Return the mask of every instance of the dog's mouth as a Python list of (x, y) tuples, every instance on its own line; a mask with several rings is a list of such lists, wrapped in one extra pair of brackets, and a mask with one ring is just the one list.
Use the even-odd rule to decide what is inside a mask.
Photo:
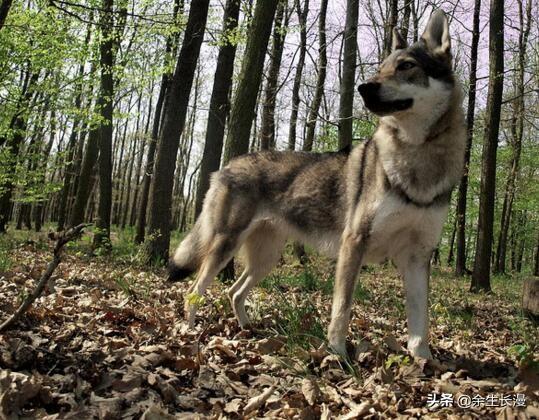
[(364, 83), (358, 86), (358, 90), (362, 97), (367, 108), (372, 112), (380, 116), (388, 115), (397, 112), (403, 111), (412, 107), (413, 103), (413, 98), (390, 100), (382, 100), (380, 97), (381, 84), (379, 82), (371, 81), (370, 82)]
[(377, 98), (370, 98), (368, 99), (364, 98), (365, 104), (367, 108), (372, 112), (380, 116), (383, 116), (406, 110), (412, 107), (413, 103), (413, 98), (395, 100), (389, 101), (383, 101)]

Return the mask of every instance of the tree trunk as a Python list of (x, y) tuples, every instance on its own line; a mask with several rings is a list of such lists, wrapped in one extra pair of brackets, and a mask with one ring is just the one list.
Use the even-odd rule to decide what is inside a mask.
[(5, 180), (0, 197), (0, 233), (6, 232), (6, 225), (10, 217), (11, 209), (11, 199), (14, 187), (14, 178), (20, 149), (25, 137), (28, 120), (28, 107), (30, 107), (31, 101), (35, 86), (39, 77), (39, 71), (30, 75), (30, 69), (28, 69), (25, 78), (15, 114), (12, 118), (9, 127), (13, 134), (4, 141), (8, 149), (9, 148), (10, 161), (6, 166), (4, 175)]
[(531, 24), (531, 1), (528, 1), (526, 11), (526, 24), (524, 18), (522, 0), (518, 0), (520, 25), (518, 56), (518, 62), (516, 74), (516, 81), (515, 98), (513, 102), (513, 111), (511, 117), (511, 124), (512, 144), (513, 152), (510, 172), (506, 182), (497, 250), (495, 272), (500, 273), (505, 273), (506, 269), (506, 262), (507, 242), (513, 203), (514, 203), (516, 182), (519, 174), (520, 161), (524, 128), (524, 77), (527, 42)]
[(413, 6), (413, 1), (415, 0), (404, 0), (404, 13), (400, 32), (404, 40), (408, 40), (409, 29), (410, 25), (410, 20), (411, 10)]
[(316, 125), (319, 111), (323, 95), (327, 70), (327, 56), (326, 33), (326, 19), (328, 0), (321, 0), (319, 20), (318, 21), (319, 26), (318, 71), (315, 92), (311, 105), (306, 125), (306, 134), (303, 146), (303, 151), (312, 151), (314, 140)]
[[(73, 123), (68, 143), (67, 150), (67, 164), (65, 168), (64, 177), (60, 198), (58, 219), (57, 230), (60, 231), (64, 230), (67, 217), (68, 207), (68, 200), (75, 169), (75, 156), (77, 148), (77, 139), (81, 140), (79, 137), (79, 130), (81, 123), (81, 118), (78, 116), (74, 116)], [(81, 108), (82, 103), (83, 85), (82, 81), (84, 74), (85, 65), (84, 60), (79, 64), (78, 75), (79, 80), (76, 85), (76, 91), (74, 103), (74, 108), (78, 110)], [(91, 37), (91, 26), (89, 23), (87, 30), (85, 42), (87, 46), (89, 44)]]
[(265, 56), (278, 1), (279, 0), (266, 0), (256, 2), (253, 20), (244, 55), (241, 72), (231, 111), (229, 128), (225, 148), (224, 163), (228, 163), (233, 158), (248, 152), (250, 133), (255, 113), (257, 94), (260, 88)]
[(447, 261), (448, 266), (451, 266), (453, 262), (454, 256), (454, 246), (456, 234), (457, 224), (456, 219), (456, 215), (453, 224), (452, 231), (450, 239), (449, 249)]
[(98, 216), (96, 222), (96, 229), (93, 242), (93, 248), (110, 248), (110, 230), (112, 199), (112, 150), (113, 128), (113, 105), (114, 91), (113, 68), (114, 61), (113, 52), (115, 42), (114, 37), (113, 0), (103, 0), (102, 4), (101, 27), (101, 34), (102, 38), (99, 46), (101, 71), (100, 80), (100, 93), (98, 99), (101, 120), (99, 130), (99, 153), (98, 166), (99, 188)]
[(167, 261), (169, 248), (172, 195), (176, 158), (178, 151), (180, 136), (184, 128), (190, 93), (194, 77), (200, 49), (204, 36), (209, 4), (209, 0), (193, 0), (191, 6), (182, 46), (174, 74), (170, 82), (170, 92), (167, 96), (162, 130), (158, 146), (151, 189), (149, 229), (150, 237), (146, 239), (148, 262)]
[[(254, 14), (242, 64), (241, 72), (231, 110), (229, 128), (225, 145), (224, 164), (228, 163), (233, 158), (248, 152), (250, 132), (254, 117), (258, 93), (260, 89), (261, 80), (268, 43), (277, 6), (279, 0), (265, 0), (256, 2)], [(222, 281), (234, 279), (234, 260), (232, 259), (225, 268), (220, 276)]]
[(295, 0), (296, 7), (300, 26), (300, 39), (299, 54), (292, 92), (292, 110), (290, 119), (288, 139), (288, 150), (295, 150), (296, 146), (296, 131), (300, 100), (299, 94), (301, 85), (303, 69), (305, 61), (306, 52), (307, 26), (307, 20), (309, 9), (309, 0), (305, 0), (304, 3), (303, 10), (301, 10), (300, 0)]
[(346, 10), (346, 19), (344, 35), (344, 51), (342, 64), (343, 68), (340, 89), (339, 116), (339, 150), (346, 148), (352, 144), (353, 134), (353, 108), (356, 61), (357, 51), (357, 34), (358, 12), (359, 0), (348, 0)]
[[(53, 146), (57, 131), (56, 113), (54, 108), (53, 108), (50, 115), (50, 134), (49, 141), (44, 149), (41, 154), (41, 161), (37, 164), (40, 169), (43, 182), (44, 184), (46, 181), (46, 172), (48, 159)], [(34, 223), (35, 231), (38, 232), (41, 230), (43, 222), (43, 217), (44, 201), (41, 200), (36, 203), (34, 211)], [(43, 196), (43, 200), (46, 198)]]
[(384, 57), (387, 57), (391, 52), (392, 39), (393, 29), (397, 26), (398, 10), (398, 6), (399, 0), (390, 0), (388, 5), (389, 9), (389, 17), (386, 23), (384, 34), (385, 34), (384, 39)]
[(539, 235), (538, 235), (535, 249), (534, 268), (533, 272), (534, 276), (539, 276)]
[(535, 319), (539, 319), (539, 279), (537, 278), (535, 279), (532, 278), (524, 280), (523, 284), (522, 307), (524, 312), (530, 317)]
[(99, 149), (98, 145), (100, 132), (98, 127), (92, 127), (89, 132), (88, 139), (83, 156), (77, 189), (74, 203), (70, 218), (69, 227), (73, 227), (78, 225), (84, 221), (85, 212), (95, 179), (94, 180), (93, 172), (99, 153)]
[(280, 1), (276, 12), (273, 37), (273, 41), (270, 56), (271, 58), (265, 90), (261, 125), (259, 134), (261, 150), (267, 150), (274, 147), (275, 143), (275, 115), (276, 99), (278, 88), (279, 73), (283, 54), (286, 31), (288, 24), (288, 12), (283, 25), (286, 5), (284, 1)]
[(495, 201), (496, 155), (498, 140), (501, 106), (503, 90), (504, 62), (503, 52), (504, 44), (504, 0), (491, 0), (490, 15), (489, 44), (489, 81), (482, 160), (479, 215), (474, 268), (472, 276), (471, 291), (490, 290), (490, 262), (492, 250), (494, 209)]
[(470, 63), (470, 84), (468, 97), (467, 120), (467, 140), (465, 153), (464, 172), (459, 185), (456, 214), (457, 220), (457, 242), (455, 275), (462, 276), (466, 273), (466, 234), (465, 230), (466, 226), (467, 192), (468, 186), (469, 166), (473, 136), (475, 113), (477, 70), (477, 63), (479, 36), (480, 36), (479, 30), (481, 0), (475, 0), (473, 20), (472, 37)]
[[(147, 209), (154, 166), (154, 162), (162, 116), (164, 111), (165, 100), (168, 94), (170, 80), (172, 76), (169, 72), (165, 71), (162, 75), (160, 89), (156, 106), (152, 128), (151, 138), (149, 143), (145, 170), (142, 183), (142, 188), (138, 213), (135, 239), (135, 243), (140, 244), (144, 242), (145, 236)], [(175, 57), (175, 52), (177, 48), (178, 38), (171, 35), (167, 37), (165, 48), (165, 64), (167, 64), (169, 54)], [(179, 11), (183, 8), (183, 0), (175, 0), (173, 11), (173, 22), (177, 21)]]
[(4, 25), (6, 19), (12, 4), (12, 0), (2, 0), (0, 4), (0, 31)]
[(140, 135), (137, 130), (132, 140), (133, 144), (128, 168), (127, 172), (125, 190), (126, 188), (126, 194), (123, 209), (123, 213), (121, 219), (121, 228), (124, 229), (127, 223), (128, 215), (130, 204), (131, 191), (133, 171), (135, 159), (137, 142)]
[(227, 0), (224, 15), (222, 34), (223, 43), (219, 49), (209, 109), (204, 148), (195, 199), (195, 218), (200, 214), (204, 198), (209, 186), (211, 173), (219, 169), (222, 154), (225, 126), (229, 111), (229, 97), (232, 84), (232, 80), (236, 50), (236, 44), (228, 41), (227, 34), (234, 32), (238, 25), (238, 21), (240, 5), (240, 0)]
[(137, 153), (138, 153), (138, 157), (136, 166), (135, 181), (135, 187), (134, 196), (132, 202), (129, 220), (129, 225), (134, 226), (136, 222), (138, 199), (139, 194), (141, 185), (140, 180), (142, 169), (143, 158), (149, 131), (150, 123), (152, 115), (152, 105), (154, 85), (152, 81), (149, 92), (148, 116), (147, 117), (143, 136), (141, 138), (140, 144), (140, 148)]

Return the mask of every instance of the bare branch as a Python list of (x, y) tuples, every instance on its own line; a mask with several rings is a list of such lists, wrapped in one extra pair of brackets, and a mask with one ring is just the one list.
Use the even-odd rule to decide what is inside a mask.
[(69, 242), (79, 237), (85, 227), (89, 226), (91, 224), (80, 224), (64, 232), (60, 233), (57, 237), (57, 241), (54, 248), (52, 261), (48, 265), (46, 270), (42, 275), (34, 290), (24, 301), (14, 314), (13, 314), (4, 322), (0, 326), (0, 332), (4, 331), (11, 327), (27, 310), (30, 306), (42, 293), (48, 281), (61, 261), (61, 253), (64, 246)]

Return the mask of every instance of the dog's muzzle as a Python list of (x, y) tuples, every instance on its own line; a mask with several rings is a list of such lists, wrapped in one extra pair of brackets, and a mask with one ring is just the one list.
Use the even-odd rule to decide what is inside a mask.
[(413, 98), (387, 101), (383, 101), (380, 97), (381, 84), (377, 82), (368, 82), (359, 85), (358, 90), (364, 101), (367, 108), (371, 111), (380, 116), (387, 115), (410, 108), (413, 104)]

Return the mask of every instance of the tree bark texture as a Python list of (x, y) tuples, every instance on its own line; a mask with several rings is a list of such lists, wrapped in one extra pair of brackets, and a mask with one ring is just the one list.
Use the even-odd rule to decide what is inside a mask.
[(490, 290), (490, 264), (492, 251), (495, 196), (496, 162), (501, 106), (503, 90), (504, 64), (504, 21), (504, 0), (491, 0), (490, 7), (489, 46), (489, 81), (482, 161), (479, 213), (474, 269), (472, 274), (471, 291)]
[(209, 0), (194, 0), (191, 4), (188, 20), (181, 49), (173, 77), (170, 82), (170, 91), (166, 98), (164, 119), (157, 151), (150, 197), (149, 232), (151, 236), (146, 239), (149, 262), (155, 262), (168, 260), (173, 182), (180, 137), (185, 125), (188, 103), (201, 45), (203, 40), (208, 12)]
[(342, 65), (342, 75), (340, 89), (339, 116), (339, 150), (346, 148), (352, 144), (353, 134), (353, 108), (356, 61), (357, 55), (357, 30), (358, 18), (359, 0), (347, 0), (346, 15), (344, 38), (344, 51)]
[(463, 175), (459, 184), (456, 213), (457, 223), (456, 260), (455, 274), (462, 277), (466, 272), (466, 233), (465, 231), (466, 225), (467, 192), (468, 188), (469, 167), (474, 128), (476, 93), (477, 71), (478, 43), (480, 34), (479, 31), (481, 0), (475, 0), (474, 8), (470, 60), (470, 82), (468, 98), (467, 117), (466, 121), (467, 127), (467, 140), (465, 152), (464, 171)]
[(240, 5), (240, 0), (228, 0), (225, 9), (223, 28), (223, 43), (219, 50), (210, 103), (204, 147), (195, 199), (195, 218), (200, 214), (204, 198), (209, 186), (211, 173), (219, 169), (222, 153), (225, 128), (230, 106), (229, 99), (230, 95), (236, 50), (236, 44), (229, 41), (226, 35), (234, 32), (238, 25)]
[(230, 117), (229, 128), (225, 146), (224, 163), (228, 162), (233, 158), (248, 152), (250, 133), (255, 113), (257, 94), (260, 88), (265, 57), (273, 21), (279, 0), (265, 0), (256, 2), (253, 20), (244, 55), (241, 72), (233, 102)]

